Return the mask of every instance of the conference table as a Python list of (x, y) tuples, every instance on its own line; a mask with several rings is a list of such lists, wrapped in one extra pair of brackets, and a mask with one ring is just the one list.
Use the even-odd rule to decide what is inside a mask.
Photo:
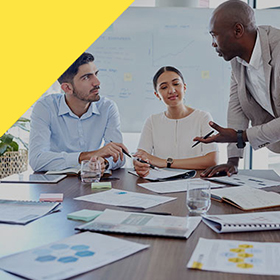
[[(280, 231), (267, 231), (217, 234), (202, 222), (188, 239), (169, 238), (134, 235), (112, 234), (108, 235), (131, 241), (150, 245), (150, 247), (135, 254), (105, 266), (69, 279), (122, 280), (150, 280), (211, 279), (215, 280), (224, 279), (276, 279), (277, 276), (271, 276), (225, 273), (187, 269), (186, 266), (193, 252), (200, 237), (210, 239), (238, 240), (260, 242), (280, 242)], [(0, 224), (0, 257), (45, 245), (79, 233), (75, 228), (85, 222), (67, 219), (67, 214), (82, 209), (89, 209), (102, 211), (106, 209), (129, 210), (128, 208), (117, 207), (76, 200), (72, 198), (94, 193), (98, 190), (92, 190), (90, 184), (83, 184), (78, 177), (69, 176), (56, 184), (0, 184), (0, 199), (39, 200), (40, 193), (63, 193), (64, 197), (61, 210), (43, 217), (24, 226), (16, 225)], [(113, 188), (148, 194), (155, 194), (137, 185), (148, 181), (128, 173), (127, 169), (115, 170), (109, 179), (112, 183)], [(185, 200), (186, 192), (166, 194), (167, 196), (176, 197), (177, 199), (146, 210), (148, 211), (161, 212), (168, 212), (176, 216), (188, 216)], [(212, 201), (208, 214), (222, 214), (245, 213), (229, 204)], [(240, 174), (250, 175), (258, 177), (280, 181), (278, 175), (271, 170), (241, 170)], [(0, 279), (23, 279), (5, 272), (0, 271)], [(280, 211), (280, 207), (267, 210)], [(278, 187), (269, 189), (277, 191)]]

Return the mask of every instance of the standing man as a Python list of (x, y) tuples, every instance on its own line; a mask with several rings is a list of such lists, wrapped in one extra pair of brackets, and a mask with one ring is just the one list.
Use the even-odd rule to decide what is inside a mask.
[(228, 148), (228, 163), (208, 168), (200, 175), (204, 177), (211, 177), (220, 172), (226, 172), (228, 176), (237, 173), (239, 158), (243, 156), (243, 149), (248, 141), (255, 150), (265, 146), (273, 152), (280, 153), (280, 42), (280, 30), (269, 26), (256, 26), (253, 9), (244, 2), (236, 0), (231, 0), (223, 3), (215, 9), (210, 21), (210, 33), (213, 39), (212, 44), (219, 56), (224, 58), (227, 61), (231, 61), (232, 73), (231, 79), (230, 98), (228, 109), (228, 128), (223, 128), (210, 121), (210, 125), (219, 133), (206, 139), (199, 137), (193, 139), (206, 143), (214, 142), (229, 143)]
[(101, 162), (102, 174), (106, 168), (112, 169), (116, 169), (124, 165), (125, 161), (122, 149), (128, 150), (122, 143), (122, 136), (120, 130), (120, 120), (118, 110), (116, 104), (105, 97), (100, 97), (99, 93), (100, 83), (97, 77), (98, 71), (94, 63), (94, 57), (89, 53), (83, 53), (60, 77), (58, 80), (65, 94), (52, 94), (39, 99), (34, 107), (31, 118), (30, 147), (29, 151), (30, 165), (35, 171), (60, 170), (78, 166), (82, 160), (88, 160), (92, 158), (96, 158)]

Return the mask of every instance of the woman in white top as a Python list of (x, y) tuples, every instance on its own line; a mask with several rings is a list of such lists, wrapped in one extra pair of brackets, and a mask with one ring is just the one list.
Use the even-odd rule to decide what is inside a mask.
[[(212, 130), (208, 123), (212, 119), (209, 113), (188, 107), (184, 103), (184, 98), (186, 90), (186, 85), (183, 77), (180, 71), (175, 68), (170, 66), (159, 68), (153, 79), (153, 83), (155, 91), (154, 93), (158, 99), (163, 101), (167, 107), (166, 111), (149, 117), (146, 122), (142, 131), (140, 140), (137, 152), (135, 156), (152, 164), (157, 167), (164, 168), (168, 167), (172, 168), (187, 169), (203, 169), (217, 164), (218, 160), (218, 151), (217, 144), (212, 143), (206, 145), (201, 143), (193, 148), (190, 147), (194, 144), (193, 140), (197, 135), (204, 136)], [(134, 160), (134, 166), (136, 171), (139, 176), (144, 177), (148, 175), (150, 165)]]

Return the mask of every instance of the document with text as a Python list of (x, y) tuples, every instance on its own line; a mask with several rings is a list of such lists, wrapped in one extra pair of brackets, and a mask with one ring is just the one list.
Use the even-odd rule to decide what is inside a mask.
[[(187, 182), (203, 182), (203, 180), (199, 178), (194, 178), (196, 179), (184, 179), (173, 181), (159, 182), (143, 183), (137, 184), (140, 186), (151, 191), (162, 194), (168, 193), (172, 193), (181, 192), (187, 191)], [(220, 184), (214, 183), (210, 183), (211, 187), (211, 189), (216, 188), (224, 187), (225, 186)]]
[(110, 190), (101, 192), (75, 198), (77, 200), (81, 200), (91, 202), (117, 206), (130, 207), (147, 209), (147, 208), (159, 205), (176, 199), (175, 197), (171, 197), (154, 195), (142, 194), (143, 193), (130, 192), (125, 190), (115, 189)]
[(122, 233), (130, 234), (149, 235), (169, 237), (188, 238), (198, 225), (201, 221), (201, 217), (181, 217), (171, 216), (155, 215), (143, 213), (132, 212), (128, 212), (106, 209), (102, 214), (93, 221), (78, 227), (77, 230), (84, 230), (105, 232)]
[(122, 259), (149, 247), (149, 245), (145, 245), (95, 233), (86, 232), (86, 233), (77, 234), (59, 241), (37, 248), (20, 253), (14, 254), (0, 259), (0, 269), (29, 279), (44, 280), (56, 280), (67, 279)]
[(280, 243), (258, 242), (227, 240), (220, 240), (200, 238), (192, 255), (187, 265), (188, 268), (192, 269), (223, 272), (260, 275), (280, 275), (279, 257), (280, 253)]

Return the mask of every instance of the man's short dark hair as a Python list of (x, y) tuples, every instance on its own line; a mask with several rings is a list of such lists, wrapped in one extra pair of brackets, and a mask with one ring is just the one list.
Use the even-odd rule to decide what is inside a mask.
[(81, 65), (94, 61), (94, 58), (92, 54), (84, 52), (66, 71), (58, 78), (58, 80), (60, 84), (65, 83), (72, 83), (73, 81), (74, 76), (78, 73), (78, 70)]

